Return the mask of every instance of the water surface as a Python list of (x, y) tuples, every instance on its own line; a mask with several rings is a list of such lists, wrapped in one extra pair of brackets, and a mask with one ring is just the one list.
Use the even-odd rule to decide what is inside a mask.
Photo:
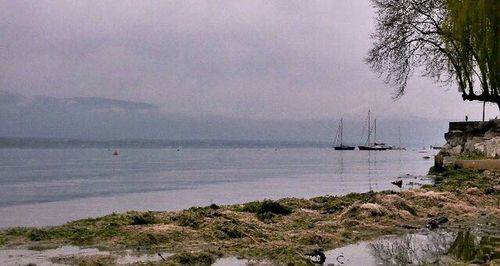
[(238, 203), (255, 199), (290, 197), (309, 197), (328, 194), (336, 195), (373, 190), (395, 189), (389, 182), (402, 175), (424, 175), (432, 164), (432, 160), (423, 160), (421, 155), (414, 151), (392, 151), (378, 152), (356, 151), (336, 151), (332, 149), (313, 148), (261, 149), (211, 149), (171, 149), (119, 149), (119, 156), (113, 156), (113, 150), (107, 149), (0, 149), (0, 226), (25, 226), (58, 224), (75, 219), (106, 214), (114, 211), (139, 210), (173, 210), (197, 205)]

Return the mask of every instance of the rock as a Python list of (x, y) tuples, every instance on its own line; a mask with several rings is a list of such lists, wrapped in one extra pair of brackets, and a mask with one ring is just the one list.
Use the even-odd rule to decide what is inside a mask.
[(468, 121), (470, 122), (450, 122), (449, 126), (449, 130), (445, 135), (446, 142), (439, 153), (435, 158), (435, 169), (442, 169), (448, 166), (452, 166), (454, 159), (448, 163), (446, 156), (451, 156), (450, 159), (454, 157), (459, 158), (465, 154), (484, 154), (488, 159), (496, 158), (500, 158), (500, 119), (495, 119), (483, 122)]
[(367, 210), (371, 216), (380, 216), (384, 215), (383, 207), (381, 205), (373, 203), (365, 203), (361, 205), (360, 208), (364, 210)]
[(498, 132), (492, 131), (494, 130), (490, 130), (486, 132), (483, 137), (484, 140), (489, 140), (495, 137), (496, 137), (500, 136), (500, 133)]
[(474, 150), (477, 151), (478, 151), (482, 153), (486, 153), (486, 144), (487, 143), (482, 142), (474, 144)]
[(394, 181), (390, 183), (400, 188), (402, 187), (403, 181), (401, 180), (396, 180), (398, 181)]
[(445, 167), (455, 165), (457, 158), (454, 156), (446, 156), (444, 157), (443, 158), (443, 166)]
[(431, 229), (435, 229), (439, 227), (441, 225), (448, 222), (448, 218), (443, 216), (435, 218), (434, 218), (429, 221), (426, 226), (427, 228)]
[(314, 264), (318, 264), (322, 265), (326, 260), (326, 257), (323, 251), (318, 249), (305, 255), (310, 257), (310, 261)]
[(455, 156), (459, 156), (462, 152), (462, 147), (463, 149), (462, 145), (459, 145), (455, 146), (449, 150), (450, 155)]
[(472, 188), (468, 188), (465, 192), (467, 193), (465, 194), (474, 195), (480, 195), (483, 193), (476, 187), (470, 187)]
[(485, 143), (482, 141), (484, 141), (482, 137), (473, 137), (469, 139), (468, 138), (464, 146), (464, 152), (471, 153), (472, 153), (476, 150), (475, 149), (476, 144), (483, 143)]
[(496, 137), (489, 140), (484, 141), (485, 147), (485, 151), (487, 156), (492, 158), (496, 157), (500, 155), (500, 137)]
[(454, 130), (447, 133), (446, 133), (445, 137), (448, 143), (452, 146), (456, 146), (461, 144), (462, 142), (463, 144), (462, 135), (463, 137), (463, 132), (458, 130)]

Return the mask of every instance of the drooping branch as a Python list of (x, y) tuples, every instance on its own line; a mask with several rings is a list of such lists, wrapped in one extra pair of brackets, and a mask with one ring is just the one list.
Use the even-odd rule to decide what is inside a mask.
[(394, 98), (399, 98), (404, 94), (409, 79), (415, 70), (423, 68), (423, 75), (438, 81), (447, 83), (456, 82), (464, 100), (474, 101), (478, 100), (497, 103), (500, 109), (499, 97), (500, 71), (499, 41), (500, 25), (500, 0), (371, 0), (377, 14), (377, 21), (376, 30), (372, 37), (375, 42), (366, 59), (371, 68), (380, 75), (385, 77), (385, 82), (392, 84), (396, 89)]

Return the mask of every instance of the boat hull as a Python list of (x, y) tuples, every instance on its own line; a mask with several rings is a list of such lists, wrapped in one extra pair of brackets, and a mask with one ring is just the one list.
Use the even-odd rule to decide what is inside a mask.
[(365, 146), (358, 146), (358, 149), (361, 150), (367, 150), (380, 151), (389, 150), (389, 148), (387, 147), (381, 147)]
[(354, 150), (355, 148), (356, 147), (346, 146), (337, 146), (333, 148), (336, 150)]

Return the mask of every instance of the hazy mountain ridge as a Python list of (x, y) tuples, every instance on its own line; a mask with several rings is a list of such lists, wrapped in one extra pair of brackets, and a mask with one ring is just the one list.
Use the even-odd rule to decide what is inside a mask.
[(83, 97), (59, 98), (43, 96), (27, 97), (20, 94), (4, 91), (0, 91), (0, 103), (5, 107), (4, 105), (16, 106), (21, 109), (25, 109), (44, 106), (45, 105), (53, 108), (70, 106), (73, 108), (81, 107), (94, 108), (112, 108), (116, 107), (128, 110), (156, 110), (158, 107), (152, 104), (133, 101), (126, 101), (106, 98), (94, 97)]
[[(0, 97), (0, 137), (96, 139), (106, 140), (127, 139), (198, 140), (211, 139), (237, 141), (293, 141), (332, 142), (335, 136), (339, 118), (312, 120), (268, 120), (240, 119), (214, 116), (192, 117), (183, 115), (162, 113), (156, 106), (148, 103), (123, 101), (96, 97), (57, 98), (51, 97), (26, 97), (20, 94), (1, 92)], [(412, 117), (407, 120), (389, 119), (378, 120), (378, 140), (394, 144), (399, 144), (399, 129), (401, 129), (401, 140), (402, 144), (417, 146), (444, 143), (443, 134), (447, 128), (447, 122), (443, 120), (438, 121)], [(361, 117), (357, 120), (344, 118), (344, 139), (346, 143), (357, 144), (366, 142), (366, 117)]]
[(113, 99), (93, 97), (75, 97), (71, 98), (66, 98), (66, 100), (77, 102), (75, 103), (89, 106), (94, 107), (104, 107), (109, 108), (110, 106), (123, 108), (129, 110), (156, 110), (158, 107), (152, 104), (140, 102), (128, 101), (117, 100)]

